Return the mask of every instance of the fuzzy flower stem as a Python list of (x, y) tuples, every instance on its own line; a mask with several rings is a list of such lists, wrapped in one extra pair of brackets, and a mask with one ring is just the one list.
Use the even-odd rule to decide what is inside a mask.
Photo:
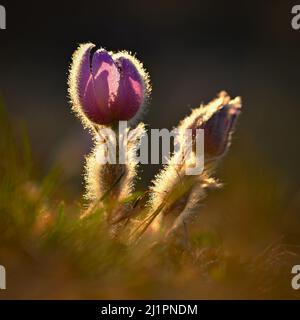
[[(85, 197), (91, 202), (91, 207), (94, 208), (100, 206), (105, 207), (106, 217), (109, 223), (113, 224), (117, 221), (121, 221), (123, 216), (127, 215), (129, 209), (125, 201), (131, 196), (134, 189), (134, 184), (137, 174), (137, 170), (138, 164), (136, 158), (136, 152), (142, 137), (145, 133), (145, 129), (144, 124), (140, 123), (137, 127), (131, 130), (127, 128), (124, 135), (115, 127), (113, 131), (109, 130), (107, 132), (99, 131), (99, 137), (96, 141), (93, 151), (86, 159), (86, 172), (85, 176), (86, 186), (86, 193)], [(124, 162), (119, 160), (121, 146), (126, 152)], [(113, 156), (116, 163), (107, 163), (103, 161), (103, 157), (111, 160)], [(111, 156), (109, 151), (116, 151), (115, 155)], [(87, 212), (91, 211), (89, 208)], [(112, 139), (114, 133), (114, 139)]]

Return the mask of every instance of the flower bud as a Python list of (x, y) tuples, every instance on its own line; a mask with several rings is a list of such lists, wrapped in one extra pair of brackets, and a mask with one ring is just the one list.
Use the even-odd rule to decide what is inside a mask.
[(232, 133), (241, 108), (241, 100), (239, 96), (234, 99), (232, 101), (225, 91), (219, 92), (218, 98), (207, 105), (194, 110), (190, 116), (185, 120), (181, 126), (182, 130), (187, 128), (192, 129), (193, 139), (195, 139), (196, 133), (196, 129), (204, 129), (204, 151), (206, 160), (213, 159), (223, 156), (229, 147)]
[(108, 125), (120, 120), (130, 120), (140, 112), (150, 90), (148, 76), (140, 62), (134, 57), (126, 52), (121, 52), (114, 54), (103, 49), (95, 50), (94, 45), (89, 43), (80, 46), (74, 54), (69, 77), (69, 91), (73, 106), (73, 110), (76, 112), (86, 125), (91, 123), (102, 125)]
[[(166, 233), (166, 239), (169, 237), (177, 236), (180, 228), (184, 227), (186, 235), (186, 223), (194, 218), (199, 211), (203, 199), (206, 195), (206, 190), (217, 188), (221, 186), (215, 179), (211, 177), (212, 170), (220, 157), (224, 155), (229, 146), (232, 132), (241, 108), (241, 100), (239, 96), (232, 100), (226, 92), (223, 91), (219, 93), (218, 97), (206, 105), (193, 109), (190, 115), (181, 121), (178, 127), (180, 147), (171, 158), (169, 162), (153, 181), (153, 185), (150, 190), (150, 209), (149, 218), (153, 231), (158, 230), (160, 235)], [(205, 160), (209, 163), (199, 175), (186, 175), (186, 167), (194, 161), (196, 155), (195, 151), (197, 134), (197, 129), (204, 129), (204, 146)], [(192, 143), (194, 154), (185, 154), (185, 148), (188, 143)], [(192, 142), (186, 139), (186, 130), (192, 130)], [(178, 158), (183, 160), (180, 164)]]
[(240, 98), (239, 97), (222, 106), (219, 110), (215, 112), (209, 120), (202, 124), (201, 129), (204, 129), (204, 146), (205, 154), (206, 158), (212, 158), (219, 157), (225, 154), (230, 144), (231, 139), (231, 135), (233, 131), (236, 121), (240, 112), (241, 104)]

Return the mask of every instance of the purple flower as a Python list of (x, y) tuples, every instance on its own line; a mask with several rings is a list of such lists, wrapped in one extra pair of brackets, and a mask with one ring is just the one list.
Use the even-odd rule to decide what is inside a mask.
[(206, 122), (202, 124), (201, 128), (204, 129), (204, 146), (205, 154), (206, 158), (213, 158), (218, 157), (224, 155), (227, 150), (230, 143), (232, 133), (237, 119), (240, 112), (241, 104), (239, 98), (236, 100), (232, 100), (227, 104), (223, 106), (212, 115)]
[(230, 144), (231, 136), (237, 119), (240, 113), (241, 105), (241, 100), (239, 96), (232, 100), (225, 91), (219, 93), (218, 97), (205, 106), (194, 109), (191, 115), (185, 119), (182, 125), (183, 130), (184, 128), (192, 129), (193, 139), (195, 139), (196, 133), (196, 129), (204, 129), (204, 151), (206, 160), (217, 158), (224, 155)]
[(129, 120), (139, 113), (150, 91), (148, 76), (144, 70), (141, 63), (134, 57), (126, 52), (121, 52), (114, 54), (103, 49), (93, 50), (94, 44), (84, 44), (78, 48), (73, 57), (69, 80), (69, 90), (74, 109), (86, 123), (87, 119), (94, 123), (102, 125), (111, 124), (120, 120)]

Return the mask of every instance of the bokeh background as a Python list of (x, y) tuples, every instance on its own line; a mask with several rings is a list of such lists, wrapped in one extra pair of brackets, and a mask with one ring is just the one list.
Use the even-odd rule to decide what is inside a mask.
[[(148, 111), (143, 120), (152, 128), (172, 128), (188, 113), (190, 109), (210, 100), (221, 90), (227, 90), (232, 96), (241, 95), (243, 100), (243, 109), (230, 152), (220, 167), (217, 175), (225, 184), (223, 191), (215, 192), (206, 200), (198, 227), (209, 240), (213, 237), (220, 238), (235, 252), (246, 252), (250, 256), (257, 254), (273, 243), (283, 243), (296, 252), (300, 241), (300, 168), (299, 128), (300, 110), (299, 104), (300, 32), (291, 28), (291, 9), (296, 1), (184, 1), (174, 0), (152, 1), (47, 1), (0, 1), (7, 9), (7, 30), (0, 30), (0, 96), (15, 123), (24, 125), (28, 128), (38, 175), (42, 176), (56, 165), (63, 167), (61, 181), (66, 194), (60, 196), (71, 202), (80, 199), (83, 190), (82, 179), (84, 156), (91, 149), (91, 138), (71, 112), (67, 94), (67, 76), (71, 56), (79, 43), (90, 41), (109, 50), (125, 49), (134, 52), (150, 73), (153, 91)], [(151, 181), (159, 166), (149, 165), (144, 167), (139, 188), (143, 189)]]

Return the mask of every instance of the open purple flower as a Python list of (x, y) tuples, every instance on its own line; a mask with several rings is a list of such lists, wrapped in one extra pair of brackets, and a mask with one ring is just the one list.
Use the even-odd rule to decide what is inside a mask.
[(148, 76), (141, 64), (135, 57), (126, 52), (120, 52), (115, 54), (102, 49), (94, 51), (94, 45), (89, 43), (80, 46), (74, 54), (70, 72), (69, 83), (69, 90), (74, 109), (86, 123), (87, 119), (92, 122), (97, 124), (104, 125), (111, 124), (120, 120), (130, 120), (139, 113), (150, 91)]

